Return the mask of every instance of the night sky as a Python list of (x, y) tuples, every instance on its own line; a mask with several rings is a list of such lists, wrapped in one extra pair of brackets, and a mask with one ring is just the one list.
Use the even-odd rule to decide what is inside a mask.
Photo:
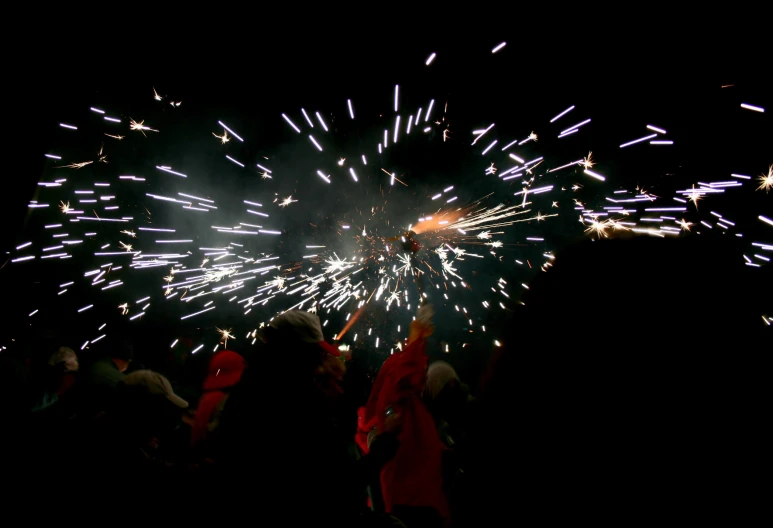
[[(706, 33), (679, 48), (671, 25), (654, 37), (620, 31), (547, 44), (547, 35), (485, 32), (474, 38), (451, 35), (400, 39), (400, 44), (372, 35), (337, 36), (322, 43), (303, 37), (292, 46), (270, 40), (224, 39), (225, 52), (212, 42), (178, 42), (170, 52), (151, 54), (147, 46), (90, 54), (72, 41), (44, 58), (49, 64), (89, 64), (83, 67), (33, 68), (30, 61), (13, 61), (21, 82), (8, 119), (12, 142), (6, 151), (5, 227), (0, 246), (4, 252), (38, 236), (40, 221), (26, 211), (41, 178), (50, 181), (53, 163), (42, 156), (48, 152), (67, 153), (69, 160), (90, 159), (103, 141), (111, 164), (88, 167), (72, 173), (100, 182), (119, 174), (141, 174), (149, 180), (132, 195), (122, 190), (118, 204), (138, 218), (148, 192), (171, 196), (180, 191), (215, 198), (221, 209), (251, 198), (267, 206), (274, 194), (299, 200), (285, 209), (273, 208), (267, 228), (284, 230), (280, 237), (249, 240), (251, 250), (299, 260), (298, 248), (324, 239), (332, 248), (336, 221), (357, 224), (360, 212), (383, 206), (385, 211), (369, 226), (383, 236), (393, 236), (419, 216), (432, 213), (426, 198), (453, 184), (463, 205), (494, 190), (505, 197), (521, 189), (519, 180), (510, 181), (510, 189), (483, 170), (489, 165), (479, 148), (470, 149), (471, 131), (495, 123), (499, 144), (537, 131), (540, 141), (520, 147), (518, 155), (569, 162), (592, 153), (607, 181), (599, 186), (578, 174), (570, 179), (584, 185), (574, 196), (561, 196), (562, 206), (572, 197), (596, 204), (613, 190), (645, 186), (651, 193), (670, 195), (697, 182), (726, 179), (731, 172), (756, 176), (772, 162), (770, 60), (765, 68), (756, 33), (742, 41)], [(151, 294), (160, 296), (162, 268), (142, 271), (129, 296), (121, 287), (103, 293), (84, 286), (72, 295), (56, 297), (57, 286), (95, 267), (75, 257), (62, 262), (36, 262), (11, 270), (7, 263), (0, 273), (0, 283), (7, 306), (2, 342), (53, 336), (76, 349), (104, 322), (140, 337), (148, 348), (167, 349), (171, 340), (184, 335), (209, 352), (218, 339), (213, 327), (235, 328), (236, 348), (246, 345), (243, 334), (283, 306), (268, 307), (244, 317), (242, 309), (219, 309), (184, 322), (178, 318), (194, 309), (160, 299), (144, 318), (127, 325), (115, 305)], [(490, 353), (492, 339), (509, 318), (505, 311), (484, 313), (478, 308), (491, 284), (503, 276), (515, 300), (535, 272), (512, 265), (515, 259), (533, 259), (586, 238), (575, 214), (564, 210), (560, 218), (505, 228), (505, 247), (482, 262), (469, 262), (462, 274), (472, 289), (438, 310), (446, 324), (436, 333), (435, 353), (449, 342), (456, 361), (479, 363)], [(449, 140), (443, 143), (439, 126), (379, 155), (374, 147), (394, 121), (394, 85), (400, 85), (400, 113), (405, 117), (434, 98), (433, 121), (444, 117), (449, 125)], [(82, 126), (76, 141), (58, 122), (87, 124), (91, 105), (128, 121), (129, 116), (161, 130), (145, 139), (122, 129), (127, 138), (119, 143), (102, 137), (103, 128)], [(772, 212), (768, 195), (746, 192), (743, 201), (728, 195), (716, 204), (751, 236), (770, 242), (755, 216)], [(171, 225), (202, 248), (222, 239), (208, 220), (153, 204), (153, 224)], [(319, 154), (304, 135), (298, 135), (280, 118), (283, 111), (301, 126), (300, 107), (323, 114), (332, 133), (313, 132), (326, 149)], [(620, 149), (618, 145), (641, 136), (647, 123), (666, 129), (675, 146)], [(342, 169), (329, 187), (314, 174), (317, 169), (332, 173), (331, 152), (340, 152), (361, 176), (361, 185), (355, 187)], [(389, 338), (389, 314), (376, 306), (361, 320), (360, 335), (369, 327)], [(474, 326), (488, 325), (486, 337), (453, 319), (453, 304), (476, 305)], [(221, 134), (220, 119), (246, 140), (221, 146), (211, 132)], [(189, 174), (188, 181), (160, 177), (153, 166), (165, 164)], [(573, 138), (555, 139), (559, 131), (589, 117), (593, 121)], [(409, 186), (390, 189), (381, 165), (395, 171)], [(344, 311), (325, 330), (328, 339), (344, 325)], [(766, 107), (765, 115), (738, 109), (741, 101)], [(571, 104), (577, 109), (554, 125), (547, 122)], [(272, 168), (274, 179), (262, 180), (256, 162)], [(94, 302), (98, 310), (74, 317), (75, 308)], [(521, 245), (527, 236), (543, 237), (550, 243)], [(26, 331), (33, 309), (41, 309), (41, 317)], [(244, 170), (223, 158), (225, 153), (248, 165)], [(356, 120), (349, 120), (346, 100), (353, 100)], [(496, 55), (489, 50), (503, 40), (509, 44)], [(368, 171), (359, 165), (359, 154), (367, 153)], [(152, 99), (154, 89), (167, 98), (162, 104)], [(434, 51), (438, 56), (429, 68), (423, 62)], [(168, 100), (182, 101), (180, 108), (170, 108)]]

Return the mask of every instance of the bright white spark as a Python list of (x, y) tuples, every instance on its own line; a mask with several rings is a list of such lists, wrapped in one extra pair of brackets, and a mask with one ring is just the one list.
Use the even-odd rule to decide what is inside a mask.
[(222, 136), (218, 136), (217, 134), (213, 133), (212, 132), (213, 136), (221, 140), (221, 144), (223, 144), (227, 143), (231, 139), (228, 135), (226, 130), (225, 129)]
[(761, 174), (758, 178), (760, 185), (756, 190), (765, 190), (767, 193), (773, 186), (773, 164), (769, 167), (768, 174)]

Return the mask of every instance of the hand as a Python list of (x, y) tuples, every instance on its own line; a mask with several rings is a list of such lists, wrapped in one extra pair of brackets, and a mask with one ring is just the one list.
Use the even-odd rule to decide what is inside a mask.
[(411, 330), (408, 341), (409, 343), (418, 338), (426, 338), (432, 335), (434, 332), (435, 327), (432, 321), (434, 314), (434, 309), (431, 304), (427, 304), (420, 307), (417, 312), (416, 319), (412, 321), (410, 326)]
[(420, 307), (417, 312), (415, 321), (425, 326), (429, 326), (432, 325), (432, 320), (435, 314), (434, 307), (429, 303)]

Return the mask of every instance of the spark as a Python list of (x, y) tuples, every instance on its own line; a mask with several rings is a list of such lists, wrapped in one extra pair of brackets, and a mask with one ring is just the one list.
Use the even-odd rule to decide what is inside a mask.
[(62, 212), (66, 214), (70, 211), (71, 208), (70, 207), (69, 201), (67, 202), (60, 201), (60, 207), (59, 207)]
[(105, 133), (104, 135), (110, 137), (114, 139), (120, 140), (124, 139), (125, 136), (118, 135), (114, 135)]
[(694, 203), (697, 210), (697, 205), (699, 200), (703, 198), (703, 192), (699, 189), (695, 189), (695, 187), (693, 183), (692, 190), (686, 193), (690, 195), (688, 199)]
[(496, 173), (498, 169), (495, 167), (494, 163), (491, 163), (490, 167), (488, 167), (485, 171), (486, 174), (492, 175)]
[(773, 163), (769, 168), (769, 169), (767, 174), (761, 174), (758, 178), (760, 185), (756, 190), (765, 190), (767, 193), (773, 186)]
[(154, 99), (158, 101), (160, 101), (164, 98), (163, 97), (159, 95), (155, 89), (154, 87), (153, 89), (154, 95)]
[(133, 238), (136, 238), (136, 233), (130, 230), (124, 230), (120, 232), (123, 234), (125, 234)]
[(147, 137), (145, 131), (159, 132), (157, 130), (144, 125), (144, 121), (137, 122), (130, 117), (130, 130), (142, 132), (145, 137)]
[[(611, 226), (609, 221), (604, 221), (600, 222), (594, 219), (591, 222), (589, 227), (585, 229), (585, 233), (595, 233), (597, 237), (608, 237), (606, 230)], [(581, 222), (583, 222), (582, 216), (581, 218)]]
[(216, 327), (216, 331), (220, 334), (220, 338), (223, 340), (223, 344), (224, 348), (226, 348), (228, 339), (235, 339), (234, 335), (232, 334), (231, 333), (232, 329), (226, 329), (228, 330), (221, 329)]
[(119, 240), (119, 244), (121, 248), (126, 250), (127, 252), (131, 252), (132, 250), (132, 245), (130, 244), (126, 244), (120, 241)]
[(298, 201), (292, 199), (292, 195), (290, 195), (282, 200), (279, 204), (279, 206), (284, 208), (292, 203), (296, 203)]
[(73, 163), (63, 166), (55, 167), (58, 168), (68, 168), (79, 169), (84, 167), (93, 163), (93, 161), (88, 161), (86, 162), (81, 162)]
[(118, 305), (118, 308), (122, 310), (122, 311), (121, 315), (125, 315), (128, 314), (129, 310), (129, 307), (128, 303), (123, 303), (125, 304)]
[(677, 223), (679, 224), (682, 230), (690, 232), (688, 231), (692, 230), (689, 228), (694, 224), (683, 219), (681, 219), (681, 221)]
[(595, 163), (592, 158), (592, 152), (589, 152), (588, 156), (582, 160), (582, 165), (585, 169), (589, 169), (593, 167)]
[(212, 132), (213, 136), (221, 140), (221, 144), (224, 144), (231, 140), (231, 139), (228, 135), (226, 130), (224, 130), (222, 136), (218, 136), (217, 134), (213, 133)]

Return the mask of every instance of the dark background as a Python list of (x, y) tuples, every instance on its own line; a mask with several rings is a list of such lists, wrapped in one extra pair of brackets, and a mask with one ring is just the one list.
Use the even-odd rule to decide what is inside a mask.
[[(757, 176), (772, 162), (770, 28), (757, 29), (747, 15), (718, 14), (708, 23), (705, 13), (693, 20), (679, 20), (642, 5), (647, 14), (607, 12), (603, 17), (580, 13), (558, 19), (529, 13), (507, 28), (479, 24), (473, 19), (454, 26), (421, 17), (393, 25), (329, 23), (310, 28), (269, 29), (266, 21), (250, 33), (211, 23), (210, 31), (172, 29), (159, 23), (97, 31), (31, 30), (47, 45), (8, 55), (7, 136), (4, 200), (5, 221), (0, 247), (4, 253), (29, 238), (22, 231), (36, 232), (26, 206), (42, 176), (50, 174), (51, 164), (42, 154), (61, 151), (91, 153), (102, 139), (80, 135), (77, 143), (59, 122), (86, 122), (90, 105), (140, 120), (162, 131), (143, 145), (131, 131), (109, 156), (122, 160), (121, 174), (136, 169), (149, 179), (140, 191), (169, 195), (181, 191), (174, 179), (151, 180), (150, 163), (202, 168), (187, 173), (198, 182), (186, 192), (218, 196), (218, 205), (234, 203), (232, 196), (257, 191), (260, 196), (293, 194), (302, 200), (281, 213), (281, 225), (265, 223), (265, 227), (285, 229), (286, 235), (254, 249), (291, 256), (285, 242), (319, 236), (304, 220), (359, 222), (357, 210), (386, 203), (385, 216), (407, 223), (427, 211), (414, 209), (440, 188), (452, 184), (461, 190), (459, 202), (476, 199), (493, 187), (483, 174), (484, 162), (468, 147), (471, 130), (495, 123), (500, 145), (537, 131), (541, 140), (517, 151), (571, 162), (592, 150), (609, 185), (595, 187), (581, 176), (572, 178), (585, 186), (580, 199), (593, 203), (616, 188), (644, 187), (666, 196), (695, 182), (726, 180), (731, 172)], [(135, 335), (151, 358), (182, 334), (209, 352), (217, 341), (214, 326), (235, 327), (235, 348), (245, 346), (244, 333), (256, 325), (236, 311), (231, 322), (218, 310), (180, 323), (178, 309), (155, 310), (125, 329), (110, 296), (101, 295), (104, 303), (74, 321), (71, 309), (93, 303), (85, 289), (66, 300), (54, 299), (57, 286), (92, 268), (75, 258), (68, 261), (35, 263), (12, 275), (6, 263), (0, 274), (5, 306), (3, 343), (44, 334), (77, 348), (104, 322)], [(540, 225), (520, 224), (501, 252), (510, 264), (486, 270), (479, 264), (469, 279), (474, 289), (459, 297), (469, 306), (476, 305), (475, 327), (486, 323), (490, 333), (470, 335), (465, 321), (452, 319), (453, 301), (440, 320), (435, 353), (449, 341), (455, 362), (467, 363), (474, 373), (486, 359), (497, 330), (509, 321), (509, 311), (478, 313), (482, 293), (502, 275), (509, 281), (513, 304), (530, 272), (513, 269), (512, 258), (533, 258), (582, 238), (574, 213)], [(435, 98), (434, 119), (440, 119), (447, 101), (450, 138), (444, 145), (439, 126), (430, 136), (386, 152), (378, 164), (374, 146), (393, 120), (393, 85), (400, 84), (402, 118)], [(700, 215), (717, 208), (743, 228), (747, 243), (760, 228), (755, 216), (771, 211), (769, 196), (746, 188), (713, 203), (701, 202)], [(315, 174), (332, 151), (345, 150), (369, 185), (356, 189), (342, 185), (322, 196)], [(301, 126), (300, 107), (324, 114), (332, 133), (322, 157), (282, 121), (283, 111)], [(675, 146), (619, 149), (621, 143), (646, 135), (647, 123), (666, 129)], [(379, 192), (380, 164), (395, 168), (412, 187)], [(277, 177), (262, 181), (256, 171), (241, 170), (222, 157), (225, 152), (245, 163), (269, 165)], [(220, 148), (209, 132), (219, 132), (218, 118), (246, 139)], [(369, 325), (382, 332), (388, 317), (377, 308), (362, 321), (361, 336)], [(558, 131), (589, 117), (594, 121), (573, 138), (555, 140)], [(28, 313), (49, 303), (50, 311), (26, 332)], [(546, 246), (516, 246), (527, 236), (546, 236)], [(741, 101), (768, 108), (764, 115), (739, 109)], [(572, 104), (577, 108), (552, 126), (547, 121)], [(361, 172), (358, 157), (364, 151), (373, 170)], [(326, 328), (328, 338), (343, 325), (343, 315)], [(356, 121), (349, 121), (346, 98), (354, 100)], [(154, 289), (162, 270), (145, 270)], [(508, 46), (494, 56), (489, 50), (504, 39)], [(152, 99), (153, 87), (168, 98), (161, 104)], [(438, 56), (429, 68), (423, 62), (432, 51)], [(168, 99), (183, 101), (179, 109), (168, 108)], [(114, 175), (116, 165), (95, 167)], [(207, 246), (208, 226), (197, 241)], [(161, 211), (152, 220), (163, 226)], [(187, 228), (199, 232), (198, 219)], [(145, 297), (144, 289), (129, 299)], [(254, 320), (270, 317), (268, 310)]]

